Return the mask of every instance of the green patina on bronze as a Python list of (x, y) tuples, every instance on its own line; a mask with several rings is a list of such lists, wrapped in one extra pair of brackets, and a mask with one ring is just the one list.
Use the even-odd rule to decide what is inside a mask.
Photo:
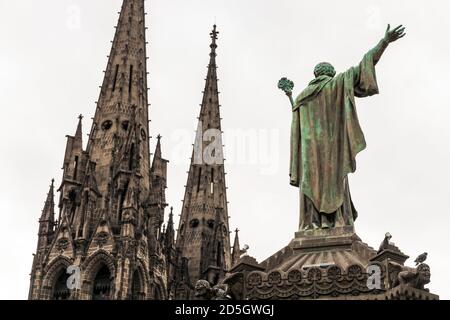
[(299, 186), (304, 194), (311, 200), (320, 212), (333, 213), (343, 204), (344, 188), (343, 181), (347, 174), (356, 170), (355, 156), (367, 146), (359, 124), (354, 101), (355, 96), (363, 97), (378, 93), (378, 89), (373, 61), (373, 52), (368, 52), (359, 66), (353, 67), (333, 78), (326, 75), (322, 75), (311, 81), (307, 88), (296, 98), (294, 103), (291, 136), (291, 148), (290, 183), (295, 186)]
[(335, 226), (340, 220), (340, 225), (352, 225), (357, 213), (351, 201), (348, 185), (347, 174), (356, 171), (356, 155), (366, 147), (365, 139), (359, 123), (356, 110), (355, 97), (367, 97), (378, 93), (378, 86), (376, 78), (375, 66), (388, 44), (404, 36), (404, 28), (400, 26), (391, 31), (389, 25), (385, 35), (376, 47), (366, 53), (359, 65), (352, 67), (346, 71), (335, 76), (334, 68), (328, 63), (321, 63), (314, 69), (315, 77), (293, 102), (292, 96), (293, 82), (283, 77), (278, 86), (289, 96), (292, 106), (290, 173), (290, 184), (300, 188), (301, 196), (301, 229), (319, 228)]

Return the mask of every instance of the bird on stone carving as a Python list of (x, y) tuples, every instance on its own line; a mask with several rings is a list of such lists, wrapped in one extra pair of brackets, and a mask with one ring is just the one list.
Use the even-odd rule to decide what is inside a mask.
[(416, 263), (416, 266), (425, 261), (427, 257), (427, 252), (426, 252), (422, 254), (417, 257), (414, 262)]
[(249, 249), (249, 246), (248, 245), (244, 245), (244, 247), (238, 252), (240, 253), (240, 257), (242, 257), (246, 255)]
[(392, 235), (388, 232), (387, 232), (383, 241), (380, 245), (378, 252), (379, 253), (383, 251), (384, 250), (388, 249), (390, 244), (390, 240), (392, 237)]

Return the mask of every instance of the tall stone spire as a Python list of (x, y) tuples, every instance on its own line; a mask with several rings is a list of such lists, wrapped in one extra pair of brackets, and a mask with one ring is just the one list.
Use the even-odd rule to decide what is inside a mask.
[[(221, 124), (216, 59), (217, 39), (218, 33), (215, 24), (211, 33), (210, 58), (199, 118), (198, 127), (188, 177), (178, 231), (176, 244), (180, 257), (188, 259), (188, 269), (190, 278), (193, 283), (199, 279), (209, 279), (217, 278), (217, 274), (222, 273), (231, 267), (231, 256), (226, 189), (222, 140)], [(210, 250), (212, 242), (217, 244), (216, 250)], [(215, 275), (211, 275), (210, 267), (215, 267)], [(215, 257), (210, 255), (215, 251)], [(216, 229), (220, 223), (220, 230)]]
[[(147, 74), (144, 0), (124, 0), (107, 65), (99, 97), (87, 148), (91, 160), (95, 162), (98, 179), (98, 188), (104, 197), (110, 192), (109, 186), (111, 177), (111, 170), (113, 164), (134, 157), (138, 158), (137, 174), (141, 175), (141, 199), (145, 199), (149, 190), (149, 178), (148, 174), (150, 166), (149, 147), (148, 105), (147, 86)], [(120, 173), (116, 169), (112, 174), (116, 175)], [(123, 149), (128, 140), (126, 150)]]
[[(150, 166), (146, 52), (144, 0), (124, 0), (118, 22), (86, 148), (83, 147), (81, 115), (74, 136), (67, 136), (67, 143), (63, 166), (63, 178), (60, 187), (60, 216), (58, 225), (54, 228), (53, 208), (53, 183), (40, 221), (39, 242), (32, 269), (29, 298), (36, 299), (164, 299), (168, 293), (165, 258), (159, 249), (159, 227), (162, 222), (165, 203), (164, 190), (166, 186), (166, 161), (161, 158), (161, 146), (159, 142), (152, 170)], [(69, 265), (78, 265), (83, 279), (80, 290), (71, 292), (66, 285), (67, 276), (66, 269)], [(158, 218), (150, 222), (152, 216)], [(156, 209), (153, 213), (151, 205)]]

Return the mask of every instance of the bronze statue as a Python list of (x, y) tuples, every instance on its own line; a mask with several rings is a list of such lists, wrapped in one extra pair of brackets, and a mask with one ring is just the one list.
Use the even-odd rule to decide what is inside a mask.
[(288, 96), (292, 105), (291, 147), (290, 168), (290, 184), (300, 188), (300, 230), (331, 228), (352, 225), (357, 217), (357, 212), (351, 199), (347, 175), (356, 171), (356, 155), (366, 147), (364, 136), (359, 124), (355, 104), (355, 97), (367, 97), (378, 93), (375, 66), (389, 44), (403, 37), (405, 28), (401, 25), (392, 30), (388, 24), (384, 38), (371, 50), (364, 57), (359, 65), (352, 67), (346, 71), (337, 75), (333, 66), (329, 63), (323, 62), (318, 64), (314, 70), (315, 77), (294, 101), (292, 97), (292, 91), (294, 84), (286, 78), (280, 79), (279, 86)]

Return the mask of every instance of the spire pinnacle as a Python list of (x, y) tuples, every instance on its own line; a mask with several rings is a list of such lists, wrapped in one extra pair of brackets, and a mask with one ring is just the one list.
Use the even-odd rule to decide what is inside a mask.
[(162, 158), (161, 143), (162, 136), (158, 134), (157, 139), (157, 143), (154, 154), (151, 169), (151, 174), (156, 177), (157, 176), (165, 180), (167, 179), (167, 160)]
[(171, 207), (170, 210), (169, 218), (167, 224), (167, 226), (165, 226), (164, 232), (163, 232), (165, 236), (164, 241), (165, 247), (168, 248), (172, 247), (174, 244), (175, 238), (175, 234), (173, 218), (173, 207)]
[(173, 211), (173, 207), (171, 207), (170, 210), (168, 224), (168, 226), (172, 226), (173, 228), (173, 218), (174, 216)]
[(161, 140), (162, 136), (160, 135), (158, 135), (157, 138), (157, 145), (155, 151), (155, 157), (161, 158), (162, 157), (161, 146)]
[(51, 182), (45, 203), (42, 213), (41, 217), (41, 221), (49, 221), (53, 222), (54, 218), (54, 205), (55, 207), (54, 200), (54, 185), (55, 179), (52, 179)]
[(236, 265), (239, 262), (241, 253), (240, 247), (239, 234), (240, 229), (236, 229), (235, 232), (235, 236), (233, 248), (232, 253), (232, 265)]
[(82, 125), (83, 115), (80, 114), (78, 117), (79, 120), (78, 123), (75, 135), (75, 139), (80, 140), (82, 139)]
[(218, 37), (219, 31), (218, 33), (217, 28), (216, 23), (215, 25), (214, 23), (212, 32), (210, 34), (212, 41), (212, 42), (210, 46), (212, 50), (211, 55), (213, 55), (213, 53), (215, 57), (215, 49), (217, 48), (216, 40), (218, 39)]
[(219, 33), (214, 25), (212, 32), (209, 34), (212, 40), (210, 58), (205, 84), (205, 88), (203, 92), (203, 96), (199, 118), (199, 125), (201, 124), (203, 128), (197, 128), (204, 132), (211, 128), (220, 130), (220, 110), (217, 73), (216, 56), (217, 43), (216, 42)]

